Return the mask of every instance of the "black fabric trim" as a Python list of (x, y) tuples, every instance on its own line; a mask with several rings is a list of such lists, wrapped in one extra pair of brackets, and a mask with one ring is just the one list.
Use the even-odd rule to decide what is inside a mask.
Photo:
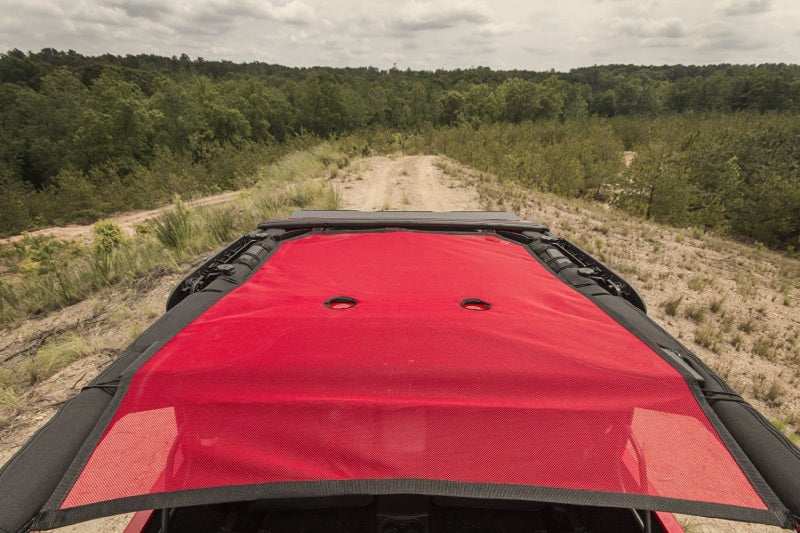
[(288, 482), (219, 487), (131, 497), (62, 510), (46, 511), (39, 515), (33, 525), (37, 529), (50, 529), (100, 517), (146, 509), (169, 508), (227, 502), (326, 496), (408, 494), (469, 498), (485, 500), (504, 500), (569, 504), (576, 505), (662, 511), (730, 519), (747, 522), (755, 522), (785, 527), (792, 526), (791, 517), (787, 514), (720, 504), (632, 494), (504, 484), (489, 484), (420, 479), (369, 479), (355, 480)]
[(165, 345), (169, 340), (163, 340), (153, 344), (135, 360), (132, 364), (128, 366), (120, 377), (120, 381), (116, 393), (110, 400), (92, 430), (86, 438), (64, 474), (61, 481), (53, 491), (43, 508), (57, 508), (61, 505), (76, 481), (122, 401), (133, 377), (138, 369)]
[[(134, 510), (251, 499), (361, 493), (388, 494), (403, 492), (448, 496), (554, 502), (575, 504), (660, 510), (772, 524), (787, 527), (792, 525), (789, 513), (730, 435), (691, 376), (662, 353), (659, 344), (696, 357), (645, 315), (631, 315), (632, 306), (621, 298), (612, 296), (598, 286), (573, 287), (665, 359), (685, 378), (702, 409), (771, 511), (764, 511), (733, 506), (650, 496), (511, 485), (496, 485), (424, 480), (365, 480), (264, 484), (206, 489), (132, 497), (64, 510), (58, 509), (74, 484), (128, 388), (133, 374), (159, 349), (151, 350), (155, 343), (164, 344), (228, 293), (248, 280), (280, 247), (280, 241), (257, 266), (237, 264), (232, 275), (217, 278), (201, 291), (190, 295), (157, 321), (81, 394), (99, 394), (105, 396), (103, 418), (92, 415), (95, 426), (88, 438), (81, 439), (82, 446), (35, 521), (35, 528), (49, 528), (107, 515)], [(281, 238), (281, 242), (316, 234), (404, 231), (447, 234), (474, 234), (487, 233), (520, 244), (493, 231), (471, 230), (449, 227), (446, 231), (423, 228), (367, 228), (360, 230), (314, 228), (309, 231), (294, 231)], [(110, 404), (108, 395), (100, 387), (125, 374)], [(16, 481), (4, 486), (27, 486), (28, 478), (16, 474)], [(526, 246), (531, 256), (551, 272), (550, 268)], [(24, 522), (16, 521), (11, 531), (25, 527)], [(0, 508), (0, 517), (5, 521), (8, 512)], [(650, 338), (654, 332), (658, 333), (656, 342)], [(627, 306), (624, 312), (619, 312), (619, 305)], [(2, 522), (0, 528), (9, 526)]]
[(45, 503), (62, 476), (67, 466), (73, 459), (111, 398), (108, 394), (99, 389), (94, 389), (82, 393), (70, 400), (16, 452), (0, 471), (0, 507), (0, 530), (16, 531), (23, 527)]
[[(59, 508), (64, 501), (86, 465), (92, 453), (124, 398), (137, 371), (171, 339), (229, 293), (241, 286), (255, 274), (259, 269), (280, 247), (280, 241), (277, 246), (271, 247), (261, 260), (260, 264), (252, 266), (237, 263), (231, 275), (217, 278), (204, 289), (183, 299), (170, 311), (162, 319), (170, 315), (176, 316), (180, 319), (168, 324), (161, 319), (152, 325), (143, 336), (158, 334), (161, 340), (151, 345), (149, 349), (127, 365), (120, 376), (120, 383), (114, 396), (95, 427), (84, 443), (43, 509)], [(107, 377), (103, 372), (93, 383)]]
[[(0, 471), (0, 487), (27, 487), (24, 491), (4, 491), (0, 496), (0, 531), (22, 531), (39, 510), (59, 507), (85, 465), (126, 392), (132, 375), (163, 345), (229, 292), (242, 284), (258, 270), (238, 263), (230, 276), (222, 276), (215, 280), (204, 290), (190, 295), (158, 319), (107, 368), (75, 397), (67, 402), (8, 462)], [(265, 254), (262, 264), (280, 247), (280, 243)]]
[[(678, 372), (684, 379), (702, 410), (760, 497), (768, 507), (776, 512), (789, 513), (786, 504), (778, 496), (737, 440), (732, 435), (727, 424), (731, 420), (723, 420), (719, 413), (720, 408), (711, 405), (695, 377), (665, 353), (662, 348), (667, 348), (689, 358), (688, 362), (698, 366), (706, 382), (715, 381), (726, 391), (733, 392), (722, 379), (689, 350), (646, 315), (643, 311), (621, 297), (612, 295), (596, 284), (587, 284), (576, 286), (568, 281), (573, 269), (564, 269), (557, 272), (535, 253), (531, 247), (527, 246), (530, 255), (556, 277), (592, 302), (614, 320), (643, 342)], [(757, 413), (746, 401), (742, 400), (753, 412)], [(782, 491), (788, 496), (793, 492)], [(795, 467), (800, 470), (800, 461)], [(792, 476), (784, 471), (784, 476)]]
[(508, 231), (521, 232), (525, 231), (546, 232), (550, 230), (547, 226), (531, 222), (508, 220), (479, 220), (413, 219), (398, 217), (388, 217), (382, 220), (378, 219), (354, 218), (350, 219), (334, 218), (303, 219), (301, 218), (276, 220), (260, 223), (257, 228), (261, 230), (278, 229), (292, 230), (301, 229), (312, 230), (322, 228), (328, 228), (350, 230), (391, 228), (402, 230), (409, 229), (426, 230), (441, 233), (455, 230), (476, 231), (480, 230), (489, 231)]

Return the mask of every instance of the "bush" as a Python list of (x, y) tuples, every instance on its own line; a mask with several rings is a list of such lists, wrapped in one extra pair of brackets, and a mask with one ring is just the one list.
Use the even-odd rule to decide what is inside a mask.
[(100, 220), (92, 226), (93, 240), (93, 244), (95, 252), (101, 254), (108, 254), (122, 245), (125, 240), (123, 231), (119, 224), (111, 220)]

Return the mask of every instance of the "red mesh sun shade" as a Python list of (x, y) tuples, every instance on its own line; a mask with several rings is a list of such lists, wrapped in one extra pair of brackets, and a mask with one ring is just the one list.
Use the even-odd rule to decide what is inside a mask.
[[(183, 330), (138, 371), (118, 411), (61, 508), (150, 493), (222, 486), (289, 481), (413, 478), (625, 492), (765, 509), (764, 505), (707, 420), (681, 376), (633, 335), (538, 264), (522, 246), (489, 236), (398, 232), (309, 236), (284, 243), (260, 271)], [(323, 303), (340, 295), (355, 299), (351, 308), (331, 308)], [(491, 305), (478, 313), (460, 304), (474, 298)]]

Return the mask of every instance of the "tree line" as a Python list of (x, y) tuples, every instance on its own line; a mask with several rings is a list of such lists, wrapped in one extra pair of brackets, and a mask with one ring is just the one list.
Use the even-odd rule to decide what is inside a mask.
[[(485, 67), (431, 71), (366, 68), (294, 68), (277, 65), (144, 55), (90, 57), (46, 48), (36, 53), (13, 50), (0, 55), (0, 191), (5, 206), (0, 212), (0, 233), (19, 231), (37, 225), (95, 219), (111, 211), (152, 206), (178, 194), (206, 193), (245, 184), (258, 165), (300, 143), (355, 132), (393, 131), (428, 139), (428, 148), (456, 154), (461, 148), (447, 140), (460, 135), (475, 152), (458, 156), (471, 164), (509, 173), (529, 185), (567, 194), (603, 196), (614, 181), (614, 201), (621, 207), (651, 218), (718, 228), (775, 245), (793, 242), (798, 236), (796, 217), (783, 213), (798, 187), (797, 114), (800, 109), (800, 66), (780, 64), (755, 65), (665, 66), (608, 65), (574, 69), (569, 72), (495, 71)], [(773, 220), (743, 221), (754, 198)], [(639, 152), (631, 170), (618, 167), (622, 149)], [(476, 149), (474, 143), (492, 146), (505, 142), (506, 153)]]
[[(589, 117), (564, 121), (550, 119), (516, 124), (504, 122), (485, 124), (475, 128), (466, 125), (435, 128), (403, 136), (377, 135), (371, 141), (374, 145), (420, 153), (442, 153), (475, 168), (535, 189), (572, 197), (585, 197), (608, 203), (632, 214), (671, 225), (698, 228), (737, 236), (796, 253), (800, 248), (800, 122), (794, 114), (740, 112), (736, 113), (673, 114), (661, 116)], [(623, 164), (622, 149), (636, 152), (630, 166)]]

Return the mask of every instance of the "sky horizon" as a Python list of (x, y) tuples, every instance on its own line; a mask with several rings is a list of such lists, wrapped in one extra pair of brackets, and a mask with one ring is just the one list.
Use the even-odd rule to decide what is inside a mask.
[(170, 57), (184, 53), (195, 59), (259, 62), (289, 66), (373, 67), (424, 70), (487, 67), (496, 70), (568, 71), (575, 68), (612, 64), (677, 65), (797, 63), (800, 46), (800, 4), (785, 0), (563, 0), (556, 6), (551, 2), (514, 2), (503, 0), (425, 0), (375, 1), (368, 4), (352, 0), (328, 2), (317, 0), (89, 0), (0, 0), (0, 53), (15, 49), (37, 52), (44, 48), (73, 50), (84, 55), (153, 54)]

